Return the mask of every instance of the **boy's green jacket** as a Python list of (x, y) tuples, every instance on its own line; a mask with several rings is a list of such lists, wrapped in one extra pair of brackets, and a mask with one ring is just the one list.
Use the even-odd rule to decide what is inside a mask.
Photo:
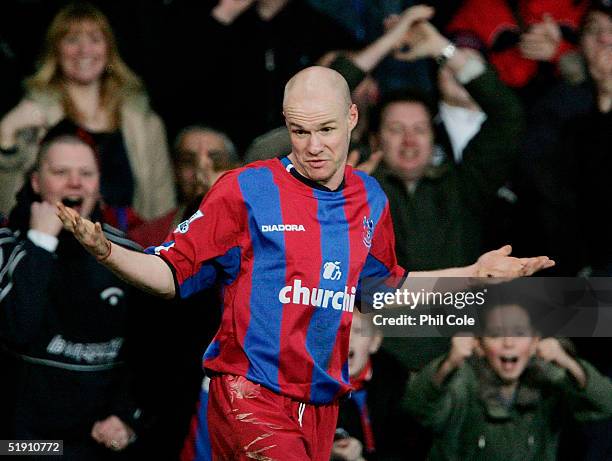
[(612, 382), (600, 374), (590, 363), (577, 359), (587, 374), (587, 386), (582, 390), (566, 370), (534, 358), (523, 373), (512, 404), (508, 407), (501, 403), (498, 392), (501, 382), (483, 359), (471, 359), (450, 375), (441, 387), (435, 386), (432, 378), (445, 357), (439, 357), (414, 376), (409, 384), (404, 403), (408, 410), (424, 425), (433, 431), (433, 445), (429, 456), (429, 460), (486, 461), (555, 461), (559, 435), (565, 421), (573, 417), (580, 422), (607, 418), (612, 416)]

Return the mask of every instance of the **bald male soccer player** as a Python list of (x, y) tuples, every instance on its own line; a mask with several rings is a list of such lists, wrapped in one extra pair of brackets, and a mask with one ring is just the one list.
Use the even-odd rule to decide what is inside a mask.
[[(214, 459), (318, 460), (329, 460), (338, 411), (338, 399), (350, 390), (348, 368), (348, 341), (358, 282), (365, 277), (384, 277), (395, 287), (405, 278), (405, 271), (396, 264), (393, 230), (386, 197), (374, 179), (346, 165), (350, 134), (357, 122), (357, 108), (351, 101), (347, 84), (339, 74), (327, 68), (311, 67), (298, 73), (287, 83), (283, 107), (287, 126), (291, 133), (292, 151), (287, 157), (257, 162), (222, 175), (205, 198), (196, 214), (178, 226), (168, 242), (147, 250), (148, 254), (132, 252), (107, 241), (98, 225), (79, 217), (74, 211), (58, 203), (60, 219), (91, 253), (122, 277), (141, 288), (165, 297), (187, 296), (218, 281), (224, 285), (224, 310), (219, 331), (204, 355), (204, 366), (211, 378), (208, 423)], [(517, 259), (509, 256), (509, 247), (484, 254), (473, 266), (423, 273), (411, 273), (406, 282), (414, 281), (414, 276), (524, 276), (554, 264), (546, 257)]]

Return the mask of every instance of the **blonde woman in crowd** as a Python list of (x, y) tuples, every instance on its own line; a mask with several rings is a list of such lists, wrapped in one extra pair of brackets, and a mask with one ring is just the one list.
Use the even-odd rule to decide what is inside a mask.
[(104, 203), (116, 209), (132, 209), (138, 217), (147, 220), (163, 215), (175, 207), (175, 198), (172, 172), (163, 123), (151, 109), (139, 78), (133, 73), (120, 57), (114, 36), (107, 19), (99, 10), (89, 4), (75, 3), (67, 6), (58, 12), (47, 31), (43, 55), (36, 73), (26, 81), (26, 97), (0, 121), (0, 212), (7, 213), (15, 203), (15, 194), (23, 183), (24, 173), (32, 167), (38, 147), (38, 142), (47, 130), (59, 124), (74, 124), (89, 134), (95, 142), (101, 170), (101, 192)]

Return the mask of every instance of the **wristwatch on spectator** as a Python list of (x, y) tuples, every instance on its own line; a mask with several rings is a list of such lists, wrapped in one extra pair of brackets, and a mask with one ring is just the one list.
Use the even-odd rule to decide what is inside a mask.
[(435, 57), (436, 64), (441, 67), (451, 58), (455, 55), (457, 49), (455, 45), (450, 41), (441, 51), (439, 55)]

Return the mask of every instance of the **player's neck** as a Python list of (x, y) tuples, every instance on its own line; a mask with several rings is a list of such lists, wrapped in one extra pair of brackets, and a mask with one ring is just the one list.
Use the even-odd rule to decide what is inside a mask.
[(308, 177), (300, 167), (292, 153), (285, 157), (291, 162), (292, 168), (287, 170), (293, 176), (308, 186), (318, 189), (333, 192), (342, 189), (344, 184), (344, 173), (346, 164), (335, 173), (333, 177), (325, 181), (317, 181)]

